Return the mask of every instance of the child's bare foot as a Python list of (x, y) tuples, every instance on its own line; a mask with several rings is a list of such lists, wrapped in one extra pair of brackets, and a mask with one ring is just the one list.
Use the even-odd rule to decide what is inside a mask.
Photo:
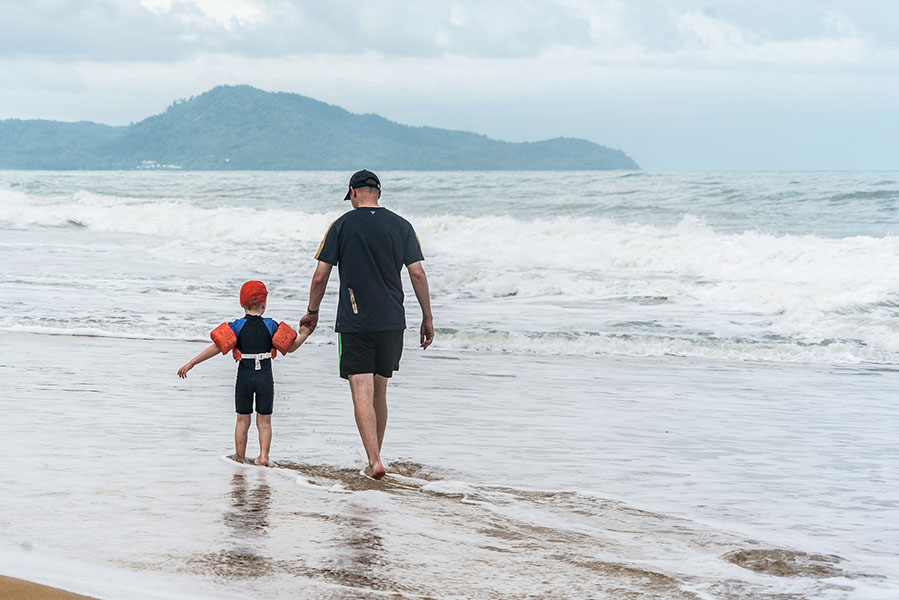
[(260, 455), (257, 459), (256, 462), (257, 465), (267, 467), (269, 466), (269, 460), (268, 456), (264, 457)]
[(381, 479), (386, 475), (386, 471), (382, 463), (379, 460), (375, 465), (371, 465), (367, 466), (364, 470), (364, 474), (374, 479)]

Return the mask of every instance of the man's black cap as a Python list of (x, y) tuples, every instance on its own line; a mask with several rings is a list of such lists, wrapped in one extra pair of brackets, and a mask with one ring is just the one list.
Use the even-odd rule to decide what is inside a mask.
[[(352, 175), (349, 182), (349, 188), (374, 187), (379, 190), (381, 189), (380, 179), (372, 172), (367, 170), (360, 170)], [(351, 195), (351, 190), (348, 190), (344, 200), (349, 200)], [(368, 181), (370, 180), (374, 180), (374, 182)]]

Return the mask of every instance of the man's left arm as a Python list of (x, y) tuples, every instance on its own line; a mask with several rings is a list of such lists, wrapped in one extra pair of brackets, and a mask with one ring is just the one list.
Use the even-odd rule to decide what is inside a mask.
[(417, 261), (407, 266), (414, 291), (422, 312), (422, 322), (420, 330), (420, 344), (422, 349), (429, 347), (433, 341), (435, 335), (433, 321), (433, 316), (431, 311), (428, 281), (421, 261)]

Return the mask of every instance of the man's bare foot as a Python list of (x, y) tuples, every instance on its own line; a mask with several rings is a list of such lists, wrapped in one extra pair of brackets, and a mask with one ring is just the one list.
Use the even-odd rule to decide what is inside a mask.
[(365, 475), (374, 479), (381, 479), (386, 475), (386, 471), (381, 462), (379, 462), (373, 466), (371, 465), (367, 466), (364, 470)]
[(246, 463), (246, 460), (244, 456), (235, 453), (235, 454), (231, 455), (231, 459), (239, 463)]
[(268, 457), (259, 456), (256, 461), (256, 464), (260, 466), (268, 467), (269, 465), (269, 461)]

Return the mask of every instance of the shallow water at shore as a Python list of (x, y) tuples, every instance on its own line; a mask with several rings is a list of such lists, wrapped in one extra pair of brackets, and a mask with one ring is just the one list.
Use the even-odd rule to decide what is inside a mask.
[(234, 367), (226, 357), (202, 364), (184, 382), (175, 378), (178, 360), (199, 348), (193, 343), (2, 333), (6, 345), (43, 358), (23, 365), (0, 359), (10, 398), (39, 410), (13, 411), (3, 427), (11, 453), (0, 467), (1, 487), (17, 492), (0, 496), (0, 554), (9, 573), (103, 598), (239, 598), (256, 593), (272, 598), (527, 598), (879, 598), (895, 593), (899, 503), (889, 500), (898, 480), (892, 434), (899, 419), (896, 407), (878, 401), (899, 375), (890, 369), (696, 362), (683, 359), (562, 359), (408, 351), (390, 394), (391, 419), (384, 450), (392, 475), (382, 483), (358, 475), (363, 462), (343, 381), (318, 375), (333, 367), (333, 348), (322, 340), (276, 362), (275, 468), (238, 464), (225, 456), (234, 429), (230, 393)]
[(899, 189), (897, 173), (381, 173), (385, 204), (411, 220), (423, 242), (438, 328), (436, 345), (424, 353), (415, 348), (417, 312), (408, 294), (409, 335), (401, 368), (390, 387), (390, 420), (384, 451), (392, 477), (375, 483), (357, 474), (364, 462), (345, 383), (336, 376), (333, 282), (322, 306), (322, 326), (297, 354), (275, 361), (274, 469), (233, 462), (233, 361), (216, 357), (178, 381), (174, 371), (206, 344), (209, 330), (239, 314), (235, 294), (244, 279), (263, 279), (271, 291), (267, 316), (294, 324), (304, 309), (314, 252), (328, 224), (342, 212), (345, 173), (96, 173), (0, 172), (0, 305), (2, 435), (8, 454), (0, 464), (0, 571), (108, 600), (356, 598), (652, 598), (806, 600), (893, 600), (899, 592), (899, 472), (897, 382), (899, 375)]

